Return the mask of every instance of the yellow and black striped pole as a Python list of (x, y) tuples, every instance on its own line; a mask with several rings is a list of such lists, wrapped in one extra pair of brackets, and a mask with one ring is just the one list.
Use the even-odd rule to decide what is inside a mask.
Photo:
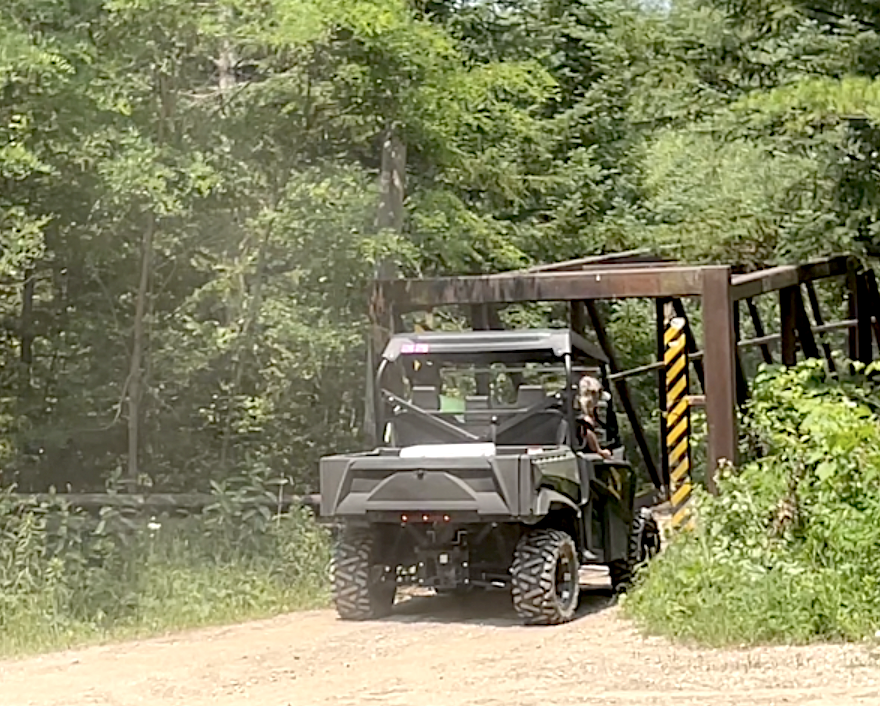
[(685, 331), (686, 322), (684, 318), (676, 317), (669, 320), (664, 335), (664, 359), (666, 378), (666, 447), (668, 459), (672, 512), (672, 527), (676, 529), (682, 526), (688, 518), (692, 483), (691, 485), (690, 431), (688, 361)]

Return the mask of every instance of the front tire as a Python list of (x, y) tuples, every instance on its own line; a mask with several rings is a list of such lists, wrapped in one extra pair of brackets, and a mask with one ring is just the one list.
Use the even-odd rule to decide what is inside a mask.
[(374, 535), (368, 530), (349, 530), (344, 533), (336, 547), (331, 568), (331, 575), (334, 601), (338, 615), (344, 620), (369, 620), (385, 617), (391, 612), (396, 592), (396, 574), (383, 564), (376, 561)]
[(577, 551), (573, 540), (567, 533), (557, 530), (537, 530), (525, 534), (517, 544), (511, 569), (512, 579), (512, 597), (515, 610), (522, 620), (528, 625), (551, 625), (565, 623), (573, 618), (578, 604), (579, 586)]

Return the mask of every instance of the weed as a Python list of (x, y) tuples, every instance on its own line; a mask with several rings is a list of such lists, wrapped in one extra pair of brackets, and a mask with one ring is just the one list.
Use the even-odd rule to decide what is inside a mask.
[(873, 636), (880, 624), (880, 559), (875, 548), (880, 545), (880, 420), (875, 411), (869, 376), (829, 384), (820, 363), (812, 361), (790, 369), (765, 369), (757, 379), (747, 421), (750, 432), (766, 451), (764, 456), (720, 477), (718, 497), (696, 493), (697, 529), (678, 535), (667, 550), (640, 574), (637, 587), (624, 603), (626, 612), (651, 632), (713, 644), (850, 640)]
[(8, 490), (0, 491), (0, 654), (19, 654), (135, 635), (143, 635), (269, 615), (323, 604), (327, 598), (326, 580), (330, 541), (328, 534), (317, 525), (306, 510), (294, 507), (284, 513), (261, 504), (255, 511), (253, 501), (263, 478), (238, 483), (234, 490), (219, 486), (214, 489), (215, 502), (202, 516), (130, 519), (107, 507), (96, 517), (69, 508), (61, 499), (23, 504)]

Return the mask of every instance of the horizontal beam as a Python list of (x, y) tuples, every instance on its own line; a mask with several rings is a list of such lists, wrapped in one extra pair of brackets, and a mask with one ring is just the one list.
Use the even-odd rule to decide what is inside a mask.
[[(621, 380), (662, 369), (666, 363), (662, 361), (658, 361), (608, 375), (610, 381)], [(781, 334), (775, 333), (758, 337), (740, 340), (737, 344), (738, 348), (743, 349), (780, 342)], [(814, 333), (830, 332), (854, 327), (858, 321), (853, 319), (833, 322), (811, 327)], [(695, 351), (687, 356), (691, 363), (702, 360), (704, 356), (703, 351)]]
[(381, 301), (392, 302), (396, 311), (400, 313), (439, 306), (467, 304), (540, 302), (633, 298), (651, 298), (697, 296), (701, 293), (702, 271), (727, 268), (698, 267), (664, 267), (660, 268), (604, 269), (585, 272), (555, 272), (525, 273), (428, 279), (388, 280), (378, 282), (376, 295)]
[(746, 299), (798, 285), (803, 282), (837, 276), (845, 275), (851, 258), (847, 256), (839, 256), (800, 265), (784, 265), (746, 274), (733, 276), (731, 280), (731, 296), (734, 301)]
[(546, 272), (577, 271), (589, 267), (595, 267), (605, 265), (649, 265), (667, 262), (654, 256), (650, 248), (641, 248), (621, 252), (590, 256), (564, 261), (534, 266), (523, 271), (531, 273)]
[[(824, 333), (853, 328), (858, 323), (854, 318), (837, 322), (833, 322), (811, 327), (813, 333)], [(745, 339), (738, 344), (741, 348), (765, 345), (771, 343), (775, 343), (781, 341), (781, 334), (771, 334), (749, 339)], [(872, 321), (876, 320), (872, 316)]]

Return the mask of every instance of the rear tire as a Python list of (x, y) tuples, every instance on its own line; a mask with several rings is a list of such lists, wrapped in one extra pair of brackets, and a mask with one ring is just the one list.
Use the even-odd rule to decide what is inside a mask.
[(638, 563), (642, 563), (646, 562), (658, 554), (661, 548), (661, 535), (658, 524), (652, 515), (647, 514), (636, 519), (636, 530), (634, 534), (640, 535), (639, 544)]
[(385, 617), (391, 612), (396, 592), (396, 575), (389, 567), (375, 561), (374, 542), (373, 534), (368, 530), (348, 530), (341, 537), (335, 549), (331, 570), (333, 596), (338, 615), (344, 620), (367, 620)]
[(514, 609), (525, 623), (531, 625), (551, 625), (564, 623), (573, 619), (578, 603), (579, 587), (577, 551), (573, 540), (567, 533), (557, 530), (537, 530), (525, 534), (517, 544), (511, 569), (512, 579), (512, 594)]
[(617, 593), (625, 593), (631, 586), (634, 572), (637, 566), (649, 560), (660, 551), (660, 534), (658, 525), (650, 514), (640, 514), (634, 519), (629, 539), (626, 558), (611, 562), (608, 566), (612, 589)]

